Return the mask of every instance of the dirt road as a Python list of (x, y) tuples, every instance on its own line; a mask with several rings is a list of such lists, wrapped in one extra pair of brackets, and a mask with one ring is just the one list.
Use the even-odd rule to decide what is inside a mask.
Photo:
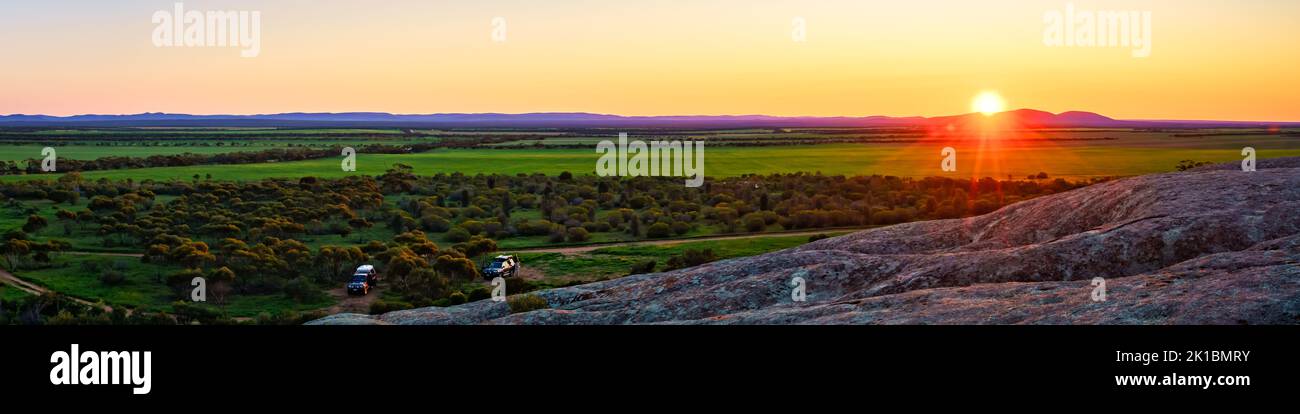
[(370, 311), (370, 305), (379, 299), (384, 288), (382, 285), (372, 290), (366, 295), (349, 295), (344, 287), (329, 290), (328, 294), (339, 302), (326, 309), (329, 314), (350, 313), (368, 314)]
[[(4, 269), (0, 269), (0, 280), (5, 284), (34, 295), (39, 295), (50, 291), (48, 289), (21, 279), (15, 276)], [(93, 307), (100, 305), (85, 300), (65, 295), (68, 299), (84, 305)], [(103, 309), (110, 312), (113, 308), (104, 304)]]

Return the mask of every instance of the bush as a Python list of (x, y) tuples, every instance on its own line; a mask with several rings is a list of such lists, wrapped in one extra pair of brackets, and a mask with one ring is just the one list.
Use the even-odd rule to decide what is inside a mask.
[(468, 299), (465, 294), (459, 291), (455, 291), (448, 296), (448, 301), (449, 305), (457, 305), (461, 304), (466, 303)]
[(451, 227), (450, 223), (447, 219), (433, 215), (425, 215), (420, 220), (420, 225), (424, 230), (437, 233), (449, 231)]
[(295, 301), (300, 303), (317, 301), (323, 298), (324, 294), (309, 280), (305, 278), (296, 278), (285, 283), (283, 290), (284, 294)]
[(126, 275), (121, 271), (114, 269), (105, 269), (100, 273), (99, 279), (104, 285), (111, 286), (116, 286), (126, 282)]
[(557, 228), (551, 232), (548, 239), (550, 243), (561, 243), (565, 241), (566, 237), (565, 232), (561, 230), (561, 227), (557, 226)]
[(520, 313), (549, 308), (548, 302), (539, 296), (530, 294), (528, 295), (518, 295), (510, 297), (507, 301), (511, 313)]
[(491, 290), (485, 287), (479, 287), (470, 291), (467, 298), (467, 302), (473, 302), (481, 300), (488, 299), (491, 297)]
[(655, 260), (649, 260), (632, 265), (629, 275), (643, 274), (648, 273), (652, 273), (657, 264)]
[(665, 223), (660, 222), (652, 225), (648, 228), (646, 232), (646, 236), (650, 238), (665, 238), (671, 236), (671, 229), (669, 225)]
[(584, 242), (590, 240), (590, 233), (585, 229), (581, 227), (573, 227), (568, 229), (567, 234), (569, 242)]
[(718, 260), (711, 249), (696, 250), (692, 249), (684, 250), (683, 255), (676, 255), (671, 257), (666, 264), (666, 270), (673, 270), (696, 266)]
[(506, 294), (509, 295), (527, 293), (538, 289), (538, 287), (531, 282), (519, 277), (513, 277), (511, 278), (506, 278)]
[(446, 239), (454, 243), (466, 242), (471, 239), (471, 234), (463, 228), (459, 227), (455, 227), (446, 233)]
[(201, 324), (214, 324), (223, 318), (221, 312), (211, 305), (203, 304), (187, 301), (177, 301), (172, 304), (173, 309), (173, 313), (179, 324), (189, 324), (192, 322), (197, 322)]
[(683, 235), (687, 233), (691, 230), (691, 224), (681, 221), (677, 221), (672, 223), (671, 227), (673, 232), (677, 235)]
[[(1210, 162), (1201, 162), (1190, 160), (1183, 160), (1175, 167), (1179, 171), (1185, 171), (1189, 170), (1203, 166), (1213, 164)], [(1042, 178), (1047, 178), (1044, 173)]]
[(479, 221), (473, 220), (467, 220), (456, 227), (466, 230), (470, 235), (477, 235), (483, 232), (485, 228), (484, 223)]
[(414, 307), (411, 304), (400, 301), (387, 301), (380, 299), (382, 300), (377, 300), (370, 305), (369, 313), (375, 315), (394, 311), (410, 309)]

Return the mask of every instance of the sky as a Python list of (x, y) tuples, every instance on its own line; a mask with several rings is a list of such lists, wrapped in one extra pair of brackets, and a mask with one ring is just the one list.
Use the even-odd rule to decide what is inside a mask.
[[(1122, 119), (1186, 119), (1300, 121), (1300, 0), (1124, 0), (1102, 1), (923, 0), (889, 1), (652, 0), (440, 1), (372, 0), (186, 1), (185, 10), (240, 10), (260, 13), (260, 50), (255, 57), (242, 57), (239, 47), (155, 47), (155, 11), (173, 11), (174, 1), (1, 0), (0, 11), (0, 114), (120, 114), (150, 112), (213, 114), (370, 111), (417, 114), (455, 112), (586, 112), (634, 115), (937, 116), (971, 112), (971, 99), (984, 91), (996, 91), (1009, 107), (1052, 111), (1087, 110)], [(1070, 4), (1077, 11), (1150, 11), (1150, 55), (1135, 58), (1134, 47), (1050, 46), (1044, 43), (1050, 13), (1064, 14)]]

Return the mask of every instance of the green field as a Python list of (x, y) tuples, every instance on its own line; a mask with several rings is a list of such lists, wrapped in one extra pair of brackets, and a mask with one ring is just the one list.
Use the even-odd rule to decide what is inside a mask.
[(19, 300), (30, 296), (29, 294), (15, 287), (10, 286), (0, 282), (0, 302), (7, 302)]
[[(241, 152), (262, 151), (278, 148), (326, 148), (334, 146), (348, 146), (359, 147), (372, 144), (382, 144), (393, 145), (437, 141), (434, 137), (399, 140), (380, 140), (352, 138), (335, 140), (328, 140), (309, 138), (298, 140), (250, 140), (234, 141), (220, 145), (202, 141), (168, 141), (162, 144), (139, 145), (139, 143), (117, 142), (109, 146), (83, 142), (61, 143), (52, 145), (60, 159), (92, 160), (104, 157), (129, 157), (142, 158), (159, 155), (198, 154), (202, 155)], [(43, 145), (21, 144), (23, 145), (6, 144), (0, 146), (0, 161), (19, 161), (42, 158)]]
[[(553, 285), (626, 275), (634, 264), (652, 260), (656, 262), (656, 271), (662, 271), (670, 257), (681, 254), (686, 250), (711, 250), (719, 260), (757, 255), (799, 246), (808, 242), (810, 236), (772, 236), (746, 239), (709, 240), (660, 245), (648, 244), (600, 248), (585, 254), (567, 255), (556, 253), (525, 253), (520, 255), (521, 264), (539, 269), (546, 277), (543, 282)], [(844, 234), (844, 232), (829, 231), (825, 233), (832, 236)]]
[[(1228, 162), (1240, 160), (1243, 146), (1256, 147), (1260, 158), (1300, 156), (1300, 139), (1269, 135), (1226, 136), (1175, 138), (1166, 133), (1096, 131), (1057, 134), (1053, 139), (999, 141), (994, 138), (986, 141), (846, 144), (746, 147), (705, 147), (705, 176), (716, 177), (774, 173), (819, 172), (832, 175), (889, 175), (911, 177), (950, 175), (957, 177), (1021, 177), (1046, 171), (1051, 177), (1076, 178), (1137, 175), (1172, 171), (1181, 160)], [(440, 173), (557, 174), (567, 171), (577, 174), (593, 174), (598, 154), (593, 150), (529, 148), (525, 149), (445, 149), (416, 154), (359, 154), (356, 172), (343, 172), (338, 158), (248, 165), (214, 165), (83, 172), (87, 179), (188, 180), (197, 174), (219, 180), (249, 180), (311, 176), (331, 178), (352, 174), (379, 175), (396, 162), (413, 166), (416, 173), (424, 175)], [(940, 168), (940, 151), (947, 145), (958, 149), (958, 172), (945, 174)], [(2, 176), (5, 181), (54, 178), (50, 175)], [(4, 153), (0, 159), (28, 157)], [(156, 148), (140, 147), (141, 152)]]
[[(136, 258), (65, 254), (55, 257), (51, 267), (40, 269), (13, 272), (22, 278), (62, 294), (91, 301), (101, 301), (109, 305), (147, 311), (171, 311), (173, 302), (178, 298), (159, 280), (169, 274), (176, 272), (179, 268), (142, 263)], [(262, 312), (276, 313), (284, 310), (301, 311), (318, 309), (330, 306), (335, 302), (327, 296), (316, 302), (298, 303), (283, 295), (271, 294), (267, 295), (232, 295), (224, 310), (232, 317), (253, 317)], [(86, 262), (96, 262), (103, 266), (115, 266), (121, 269), (126, 276), (126, 282), (117, 286), (104, 285), (96, 276), (86, 274), (82, 264)]]

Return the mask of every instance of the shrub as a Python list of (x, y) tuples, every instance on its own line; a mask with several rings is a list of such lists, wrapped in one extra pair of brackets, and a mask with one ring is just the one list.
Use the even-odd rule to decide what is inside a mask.
[(312, 283), (305, 278), (297, 278), (285, 283), (283, 288), (284, 294), (288, 297), (299, 303), (310, 302), (314, 302), (322, 298), (324, 294)]
[(573, 227), (568, 229), (568, 242), (584, 242), (590, 239), (590, 233), (585, 229), (581, 227)]
[(745, 216), (743, 220), (744, 225), (747, 231), (752, 232), (759, 232), (765, 229), (767, 223), (760, 213), (750, 213)]
[(434, 232), (445, 232), (451, 229), (449, 221), (442, 217), (431, 215), (426, 215), (421, 218), (420, 221), (421, 228), (427, 231)]
[(221, 312), (211, 305), (202, 304), (183, 300), (172, 303), (173, 313), (179, 323), (184, 324), (189, 324), (192, 322), (197, 322), (201, 324), (213, 324), (218, 322), (222, 317)]
[(105, 269), (100, 273), (99, 279), (104, 285), (111, 286), (116, 286), (126, 282), (126, 275), (121, 271), (114, 269)]
[(646, 232), (646, 236), (650, 238), (665, 238), (671, 236), (671, 229), (669, 225), (665, 223), (660, 222), (652, 225), (648, 228)]
[(518, 295), (510, 297), (507, 302), (511, 313), (520, 313), (549, 308), (549, 305), (546, 300), (536, 295), (528, 294), (530, 295)]
[(696, 250), (692, 249), (684, 250), (682, 255), (676, 255), (671, 257), (666, 264), (666, 270), (673, 270), (696, 266), (711, 262), (718, 260), (711, 249)]
[[(1210, 162), (1201, 162), (1190, 160), (1183, 160), (1175, 167), (1179, 171), (1185, 171), (1189, 170), (1203, 166), (1213, 164)], [(1046, 178), (1045, 174), (1042, 178)]]
[(471, 235), (468, 231), (463, 228), (459, 227), (455, 227), (450, 230), (446, 233), (446, 239), (451, 242), (456, 243), (464, 242), (470, 240)]
[(481, 300), (491, 298), (491, 290), (485, 287), (479, 287), (470, 291), (467, 298), (467, 302), (473, 302)]
[(672, 223), (671, 227), (673, 232), (677, 235), (683, 235), (687, 233), (691, 230), (691, 226), (689, 223), (681, 221), (677, 221)]
[(456, 227), (466, 230), (470, 235), (477, 235), (483, 232), (485, 228), (484, 223), (479, 221), (473, 220), (467, 220)]
[(448, 296), (448, 301), (450, 305), (457, 305), (461, 304), (466, 303), (468, 299), (466, 295), (459, 291), (455, 291)]
[(531, 282), (519, 277), (514, 277), (512, 278), (506, 278), (506, 293), (509, 295), (526, 293), (539, 289), (536, 285)]
[(649, 260), (632, 265), (629, 275), (652, 273), (654, 269), (657, 264), (655, 260)]
[(413, 307), (411, 304), (400, 301), (387, 301), (380, 299), (382, 300), (377, 300), (370, 305), (369, 313), (375, 315), (394, 311), (410, 309)]
[(560, 226), (556, 226), (556, 229), (551, 232), (548, 239), (552, 243), (560, 243), (565, 241), (566, 237), (565, 233)]
[(165, 282), (168, 286), (172, 288), (175, 294), (180, 298), (189, 298), (189, 294), (192, 280), (196, 277), (203, 277), (204, 275), (201, 271), (193, 269), (187, 269), (170, 275), (166, 277)]

